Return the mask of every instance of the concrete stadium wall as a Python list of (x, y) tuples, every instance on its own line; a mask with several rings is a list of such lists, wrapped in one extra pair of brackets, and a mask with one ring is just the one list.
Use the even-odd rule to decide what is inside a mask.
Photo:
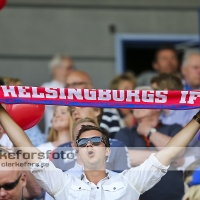
[[(115, 45), (114, 41), (116, 33), (133, 33), (180, 34), (198, 34), (198, 0), (191, 1), (181, 0), (175, 2), (172, 0), (150, 0), (137, 1), (125, 0), (116, 2), (111, 0), (91, 1), (87, 0), (64, 0), (66, 1), (58, 0), (8, 0), (8, 4), (0, 13), (0, 76), (8, 76), (21, 78), (24, 84), (38, 86), (45, 82), (50, 80), (51, 76), (48, 70), (47, 65), (49, 60), (55, 53), (66, 52), (75, 60), (76, 67), (87, 72), (92, 76), (95, 88), (107, 88), (110, 80), (114, 76), (115, 72), (114, 66), (115, 62), (114, 52), (115, 50)], [(116, 27), (116, 32), (109, 31), (111, 26)]]

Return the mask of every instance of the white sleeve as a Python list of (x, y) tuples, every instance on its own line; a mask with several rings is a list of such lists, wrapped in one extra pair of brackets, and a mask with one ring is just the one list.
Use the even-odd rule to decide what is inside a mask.
[(149, 158), (143, 163), (140, 166), (132, 168), (124, 172), (124, 175), (128, 181), (131, 186), (133, 187), (141, 194), (150, 189), (156, 184), (159, 182), (163, 175), (164, 176), (167, 172), (167, 170), (169, 167), (164, 166), (159, 162), (155, 156), (155, 154), (151, 154)]
[(47, 159), (43, 159), (38, 163), (34, 164), (30, 169), (31, 172), (35, 178), (42, 188), (52, 196), (54, 196), (65, 188), (70, 183), (71, 179), (71, 175), (69, 174), (63, 173), (62, 170), (59, 169), (55, 167), (53, 163)]

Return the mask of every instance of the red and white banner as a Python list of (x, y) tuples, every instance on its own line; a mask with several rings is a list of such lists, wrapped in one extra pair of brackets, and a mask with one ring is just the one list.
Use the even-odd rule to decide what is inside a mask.
[(183, 109), (192, 109), (200, 107), (200, 91), (165, 91), (143, 90), (115, 90), (93, 89), (78, 89), (56, 88), (48, 88), (25, 86), (0, 86), (0, 103), (13, 104), (34, 104), (57, 105), (76, 106), (85, 107), (83, 106), (91, 107), (114, 108), (131, 108), (168, 109), (180, 110)]

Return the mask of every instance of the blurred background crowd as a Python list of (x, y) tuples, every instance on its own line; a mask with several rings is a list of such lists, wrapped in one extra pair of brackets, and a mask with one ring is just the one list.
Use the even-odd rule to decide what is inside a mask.
[[(200, 90), (200, 58), (198, 34), (198, 1), (189, 2), (185, 0), (179, 1), (130, 1), (126, 0), (122, 2), (104, 1), (95, 2), (89, 1), (43, 1), (22, 0), (18, 1), (8, 0), (6, 7), (0, 13), (0, 53), (1, 85), (26, 85), (48, 87), (93, 89), (92, 88), (119, 90)], [(192, 118), (198, 110), (177, 111), (171, 110), (144, 110), (85, 108), (61, 106), (46, 106), (43, 120), (37, 125), (30, 129), (25, 131), (34, 145), (42, 150), (44, 147), (54, 151), (58, 146), (65, 147), (75, 139), (71, 133), (70, 124), (86, 117), (92, 118), (95, 122), (108, 131), (110, 138), (116, 147), (124, 148), (128, 147), (128, 155), (124, 166), (120, 165), (118, 170), (111, 166), (109, 170), (122, 171), (132, 166), (138, 166), (154, 152), (163, 148), (175, 134), (185, 126)], [(180, 200), (188, 189), (183, 179), (188, 183), (188, 178), (193, 175), (184, 171), (189, 167), (190, 172), (196, 169), (199, 165), (199, 148), (200, 144), (198, 133), (184, 153), (175, 160), (166, 176), (153, 188), (142, 195), (140, 199)], [(5, 146), (13, 146), (1, 129), (0, 145)], [(123, 160), (126, 153), (121, 152), (116, 159)], [(57, 162), (57, 167), (64, 165)], [(70, 168), (70, 164), (64, 171)]]

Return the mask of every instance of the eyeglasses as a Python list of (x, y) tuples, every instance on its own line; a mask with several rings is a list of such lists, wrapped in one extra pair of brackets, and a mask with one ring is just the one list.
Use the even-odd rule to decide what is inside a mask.
[(102, 137), (93, 137), (91, 138), (83, 138), (76, 140), (77, 146), (80, 147), (86, 147), (88, 142), (89, 141), (90, 141), (92, 145), (97, 146), (99, 146), (101, 142), (104, 142)]
[(4, 190), (8, 191), (13, 189), (17, 186), (22, 175), (22, 173), (17, 180), (11, 183), (7, 183), (3, 185), (0, 185), (0, 188), (4, 188)]
[(76, 88), (82, 85), (86, 85), (91, 83), (87, 82), (73, 82), (75, 83), (70, 83), (65, 85), (66, 88)]

